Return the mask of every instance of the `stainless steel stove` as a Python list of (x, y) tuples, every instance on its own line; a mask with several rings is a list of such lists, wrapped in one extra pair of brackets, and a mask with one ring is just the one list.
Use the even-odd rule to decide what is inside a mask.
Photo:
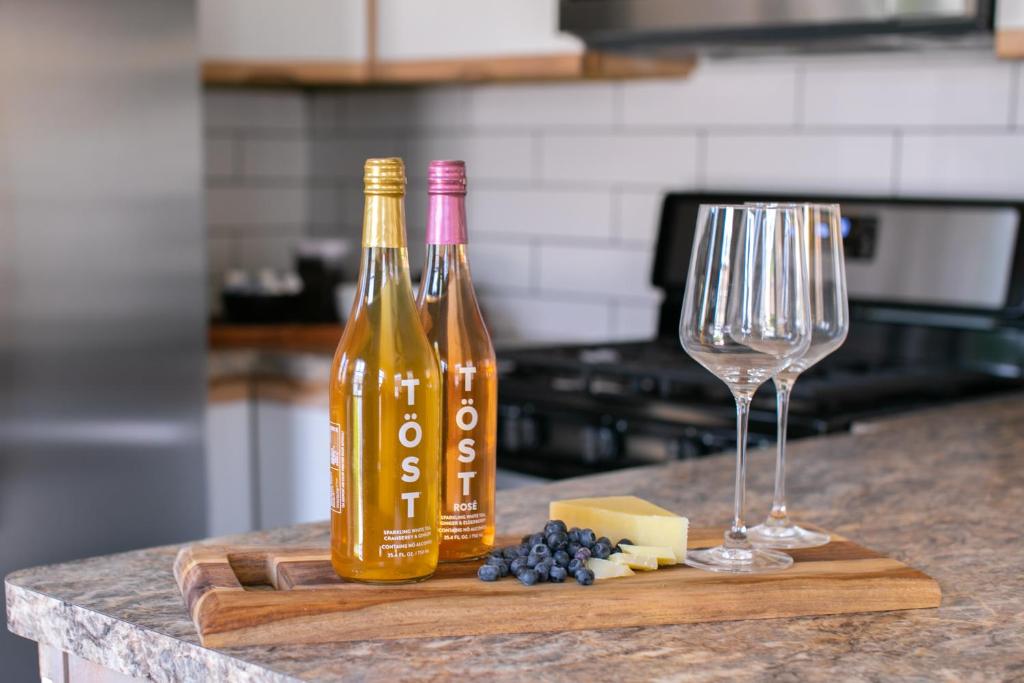
[[(787, 197), (775, 195), (765, 199), (841, 201), (844, 212), (844, 239), (851, 306), (851, 328), (845, 346), (803, 375), (795, 385), (790, 409), (789, 438), (848, 430), (854, 421), (940, 403), (1024, 387), (1024, 239), (1021, 235), (1022, 205), (1010, 202), (850, 198)], [(557, 346), (499, 353), (499, 467), (551, 479), (720, 452), (735, 447), (734, 403), (725, 385), (686, 355), (679, 346), (677, 328), (698, 204), (764, 199), (748, 195), (674, 193), (665, 196), (651, 282), (664, 292), (657, 337), (637, 342)], [(775, 439), (774, 392), (769, 385), (757, 392), (750, 418), (751, 444), (768, 445)]]

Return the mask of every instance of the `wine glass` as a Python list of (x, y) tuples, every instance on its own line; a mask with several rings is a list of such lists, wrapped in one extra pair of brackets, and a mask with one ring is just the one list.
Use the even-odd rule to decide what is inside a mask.
[(737, 406), (737, 446), (733, 520), (721, 546), (687, 552), (685, 564), (713, 572), (756, 573), (786, 569), (792, 564), (792, 558), (778, 551), (753, 547), (743, 520), (745, 491), (747, 426), (751, 399), (759, 386), (806, 352), (810, 340), (801, 228), (802, 216), (799, 207), (791, 206), (700, 205), (680, 324), (680, 340), (685, 351), (729, 386)]
[(830, 541), (828, 534), (803, 528), (792, 521), (787, 514), (785, 482), (785, 453), (789, 400), (793, 385), (800, 374), (837, 349), (845, 340), (849, 326), (849, 317), (843, 251), (841, 211), (838, 204), (799, 204), (804, 215), (803, 226), (806, 277), (809, 305), (811, 340), (807, 351), (786, 368), (778, 372), (773, 378), (777, 395), (777, 454), (773, 501), (771, 511), (763, 523), (750, 529), (749, 538), (755, 546), (792, 549), (822, 546)]

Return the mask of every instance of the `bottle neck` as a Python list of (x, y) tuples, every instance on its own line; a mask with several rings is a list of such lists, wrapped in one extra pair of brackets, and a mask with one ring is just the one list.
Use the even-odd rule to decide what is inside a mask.
[(470, 296), (473, 292), (469, 267), (465, 244), (428, 244), (427, 245), (423, 274), (423, 284), (424, 292), (427, 296), (436, 297), (443, 295), (454, 282), (466, 283)]
[(428, 214), (426, 239), (428, 246), (435, 245), (461, 245), (467, 242), (465, 194), (429, 194), (428, 203)]
[(404, 201), (404, 197), (400, 195), (367, 194), (365, 198), (362, 247), (406, 248), (406, 235)]

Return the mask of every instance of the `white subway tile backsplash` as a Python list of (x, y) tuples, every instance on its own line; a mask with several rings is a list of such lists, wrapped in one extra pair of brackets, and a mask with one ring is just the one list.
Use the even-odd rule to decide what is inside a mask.
[(640, 191), (626, 190), (618, 198), (615, 224), (618, 237), (622, 240), (654, 244), (657, 239), (662, 205), (664, 200), (665, 190)]
[(746, 125), (791, 126), (796, 123), (796, 66), (790, 62), (771, 62), (765, 65), (745, 60), (737, 62), (702, 62), (690, 76), (681, 79), (625, 82), (623, 86), (623, 123), (627, 126), (726, 126)]
[(394, 129), (457, 128), (465, 126), (466, 92), (462, 86), (442, 86), (426, 88), (398, 88), (355, 91), (345, 96), (346, 102), (342, 115), (342, 125), (354, 130)]
[(411, 178), (425, 178), (428, 164), (431, 160), (444, 159), (460, 159), (466, 161), (468, 178), (471, 189), (475, 181), (529, 180), (534, 176), (534, 159), (532, 139), (529, 135), (517, 134), (486, 134), (434, 133), (421, 136), (412, 141), (407, 158), (407, 175)]
[(309, 150), (311, 175), (315, 178), (342, 180), (361, 185), (366, 158), (399, 156), (405, 158), (408, 172), (410, 142), (407, 137), (394, 134), (384, 134), (378, 131), (370, 134), (359, 134), (347, 132), (339, 135), (318, 135), (310, 141)]
[(608, 185), (626, 184), (686, 187), (694, 185), (697, 177), (697, 147), (695, 135), (654, 135), (632, 134), (584, 135), (550, 134), (544, 136), (542, 142), (542, 177), (546, 180), (597, 183)]
[(951, 126), (955, 125), (1006, 126), (1009, 122), (1012, 69), (1011, 64), (996, 64), (974, 60), (929, 59), (926, 55), (915, 55), (913, 60), (903, 57), (837, 63), (832, 59), (816, 66), (813, 62), (807, 66), (803, 96), (803, 119), (806, 125), (880, 126)]
[(302, 235), (345, 236), (358, 245), (362, 215), (362, 169), (366, 157), (404, 156), (410, 181), (406, 200), (411, 262), (421, 263), (426, 206), (425, 165), (434, 158), (462, 158), (468, 162), (470, 250), (473, 273), (493, 335), (501, 342), (552, 342), (650, 338), (657, 324), (660, 297), (648, 284), (664, 191), (695, 189), (802, 193), (938, 195), (1024, 198), (1024, 66), (999, 61), (987, 52), (967, 51), (943, 57), (928, 53), (706, 61), (690, 78), (604, 83), (498, 84), (356, 91), (210, 90), (206, 96), (210, 296), (214, 296), (225, 267), (289, 267), (295, 243)]
[(578, 243), (563, 245), (543, 244), (540, 249), (540, 287), (542, 291), (557, 292), (567, 292), (624, 297), (654, 298), (657, 292), (649, 285), (652, 259), (651, 249), (644, 247), (628, 247), (620, 245), (603, 247), (589, 246)]
[(489, 330), (497, 343), (524, 341), (532, 342), (599, 341), (606, 340), (610, 333), (610, 310), (608, 304), (589, 301), (553, 300), (528, 296), (502, 296), (486, 294), (480, 297), (481, 305)]
[(307, 220), (307, 198), (305, 188), (299, 187), (225, 187), (215, 186), (207, 189), (207, 223), (213, 227), (236, 227), (240, 228), (263, 227), (272, 227), (286, 225), (304, 225)]
[(305, 178), (311, 174), (309, 144), (306, 138), (297, 136), (286, 138), (243, 138), (240, 144), (242, 176), (257, 178), (279, 178), (294, 179)]
[[(652, 339), (656, 336), (660, 309), (660, 301), (650, 302), (634, 301), (633, 300), (614, 303), (612, 338), (620, 340), (645, 340)], [(680, 347), (679, 354), (684, 353)]]
[(290, 234), (267, 236), (247, 236), (239, 242), (239, 266), (253, 272), (263, 268), (282, 270), (294, 268), (295, 264), (294, 257), (296, 246), (302, 234), (300, 230), (293, 230)]
[(486, 85), (474, 88), (469, 95), (469, 123), (475, 128), (506, 127), (567, 126), (575, 128), (583, 126), (611, 126), (613, 122), (613, 83), (577, 83), (519, 84)]
[(256, 90), (212, 89), (207, 91), (204, 100), (204, 123), (207, 128), (303, 128), (306, 123), (306, 98), (301, 90)]
[(211, 135), (204, 140), (204, 165), (205, 177), (215, 179), (229, 177), (235, 173), (235, 141), (230, 137), (215, 137)]
[(606, 238), (611, 235), (611, 198), (607, 193), (574, 191), (481, 189), (469, 192), (467, 210), (470, 229), (473, 234), (499, 234), (528, 236), (583, 237)]
[(921, 135), (907, 134), (903, 136), (899, 183), (899, 193), (907, 195), (939, 195), (963, 197), (984, 197), (1024, 199), (1024, 133), (1013, 134), (1008, 133), (977, 135)]
[(522, 243), (488, 242), (475, 241), (471, 239), (468, 250), (473, 282), (479, 291), (500, 293), (509, 289), (526, 290), (530, 287), (531, 259), (531, 248), (529, 244)]
[(775, 134), (712, 134), (708, 137), (706, 184), (712, 190), (730, 189), (787, 191), (791, 192), (890, 193), (893, 181), (893, 139), (892, 135), (779, 133)]

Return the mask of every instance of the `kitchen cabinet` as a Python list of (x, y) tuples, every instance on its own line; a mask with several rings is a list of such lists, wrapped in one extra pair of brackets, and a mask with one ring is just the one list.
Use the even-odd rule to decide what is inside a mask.
[(693, 67), (693, 60), (599, 54), (588, 51), (578, 38), (558, 31), (558, 0), (532, 0), (525, 2), (494, 0), (295, 0), (285, 3), (274, 0), (200, 0), (200, 22), (204, 80), (209, 84), (350, 85), (385, 84), (414, 84), (467, 81), (596, 78), (684, 75)]
[(327, 83), (365, 80), (368, 61), (367, 4), (364, 0), (199, 0), (200, 45), (205, 80), (215, 82), (265, 81), (276, 82)]

